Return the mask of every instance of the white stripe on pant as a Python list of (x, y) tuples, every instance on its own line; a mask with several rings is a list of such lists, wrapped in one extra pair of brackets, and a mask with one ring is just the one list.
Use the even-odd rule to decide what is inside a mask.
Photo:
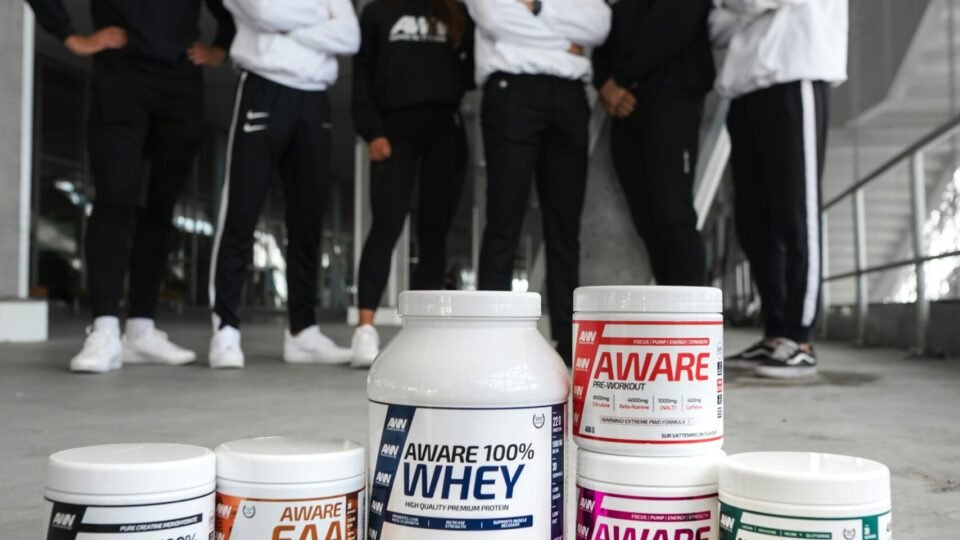
[[(216, 297), (216, 278), (217, 264), (226, 216), (229, 196), (230, 182), (234, 140), (240, 117), (240, 109), (247, 72), (243, 71), (240, 76), (236, 93), (232, 119), (227, 142), (227, 152), (224, 173), (224, 179), (218, 213), (217, 224), (213, 247), (211, 254), (208, 287), (208, 292), (210, 307), (214, 308)], [(214, 331), (218, 330), (219, 324), (218, 317), (213, 315)]]

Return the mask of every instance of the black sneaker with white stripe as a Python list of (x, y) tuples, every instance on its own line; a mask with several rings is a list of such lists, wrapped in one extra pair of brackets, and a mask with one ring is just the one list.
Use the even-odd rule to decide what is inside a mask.
[(739, 369), (743, 370), (754, 369), (764, 362), (772, 357), (776, 346), (772, 344), (767, 340), (763, 339), (736, 354), (725, 359), (724, 363), (726, 369)]
[(807, 351), (797, 343), (784, 339), (778, 344), (770, 357), (755, 368), (754, 372), (757, 376), (775, 379), (797, 379), (811, 377), (817, 375), (817, 359), (815, 351), (811, 345)]

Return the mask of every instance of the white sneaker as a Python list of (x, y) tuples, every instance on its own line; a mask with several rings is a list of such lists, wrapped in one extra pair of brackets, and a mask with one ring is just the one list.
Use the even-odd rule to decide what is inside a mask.
[(211, 340), (209, 355), (209, 364), (212, 369), (240, 369), (244, 367), (245, 358), (240, 343), (240, 331), (236, 328), (229, 326), (225, 326), (215, 332)]
[(70, 368), (72, 372), (101, 374), (122, 368), (122, 348), (118, 324), (115, 329), (97, 323), (87, 328), (87, 335), (82, 349), (76, 356), (71, 359)]
[(374, 326), (368, 324), (357, 327), (352, 338), (352, 345), (353, 359), (351, 363), (351, 367), (362, 369), (370, 367), (380, 352), (380, 340), (378, 332)]
[(353, 355), (350, 349), (337, 346), (331, 339), (322, 333), (316, 324), (303, 330), (294, 337), (288, 330), (285, 332), (283, 358), (287, 363), (302, 364), (315, 364), (336, 365), (349, 363)]
[(128, 320), (127, 331), (123, 338), (123, 362), (130, 364), (154, 364), (176, 366), (188, 364), (196, 361), (196, 354), (192, 351), (183, 348), (170, 341), (167, 334), (151, 326), (139, 332), (132, 332)]

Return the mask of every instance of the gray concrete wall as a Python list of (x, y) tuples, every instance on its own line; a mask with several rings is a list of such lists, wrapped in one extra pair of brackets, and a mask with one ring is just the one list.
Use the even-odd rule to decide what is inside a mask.
[(20, 257), (21, 253), (21, 186), (21, 143), (22, 61), (23, 3), (19, 1), (0, 2), (0, 299), (20, 296), (19, 284), (21, 275)]
[(652, 276), (645, 247), (634, 226), (621, 188), (614, 172), (610, 151), (609, 123), (607, 123), (592, 156), (588, 173), (588, 185), (581, 227), (581, 285), (642, 285), (651, 283)]
[(836, 126), (842, 126), (885, 99), (916, 33), (930, 0), (850, 0), (849, 81), (834, 91), (834, 98), (831, 104), (831, 123)]

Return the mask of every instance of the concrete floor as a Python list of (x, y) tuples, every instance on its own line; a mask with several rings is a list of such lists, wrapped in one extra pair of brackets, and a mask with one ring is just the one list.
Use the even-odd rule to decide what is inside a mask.
[[(349, 369), (283, 365), (279, 359), (283, 323), (271, 320), (244, 327), (244, 341), (249, 366), (241, 372), (213, 372), (202, 366), (179, 368), (133, 367), (105, 376), (76, 376), (65, 371), (67, 359), (76, 351), (82, 334), (81, 320), (55, 320), (48, 344), (0, 346), (0, 540), (36, 539), (42, 526), (41, 506), (45, 457), (62, 448), (110, 442), (152, 441), (193, 443), (212, 447), (230, 439), (271, 434), (309, 434), (366, 440), (365, 374)], [(907, 360), (901, 352), (826, 344), (821, 347), (822, 377), (803, 384), (778, 384), (727, 373), (727, 452), (794, 449), (852, 454), (878, 459), (892, 469), (897, 538), (905, 540), (952, 540), (960, 538), (960, 360)], [(178, 342), (196, 348), (204, 358), (208, 336), (206, 323), (181, 321), (165, 327)], [(746, 345), (753, 335), (736, 330), (727, 332), (728, 351)], [(328, 326), (328, 333), (343, 344), (349, 340), (350, 329), (341, 324)]]

